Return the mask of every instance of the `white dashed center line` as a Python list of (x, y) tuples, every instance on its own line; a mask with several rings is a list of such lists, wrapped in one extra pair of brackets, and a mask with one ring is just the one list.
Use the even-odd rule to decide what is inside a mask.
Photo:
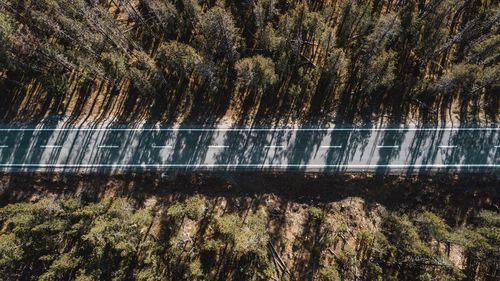
[(102, 148), (117, 148), (120, 146), (114, 145), (100, 145), (97, 147)]
[(173, 148), (173, 146), (167, 145), (162, 146), (158, 145), (153, 145), (152, 148)]
[(267, 145), (263, 147), (266, 148), (277, 148), (282, 149), (286, 146), (280, 145)]
[(440, 145), (437, 147), (442, 148), (454, 148), (458, 146), (454, 145)]
[(321, 146), (321, 148), (342, 148), (342, 146)]
[(60, 148), (63, 146), (61, 145), (40, 145), (41, 148)]
[(208, 146), (208, 148), (227, 148), (230, 146), (226, 146), (214, 145), (210, 145), (212, 146)]
[(400, 146), (390, 145), (377, 145), (378, 148), (397, 148)]

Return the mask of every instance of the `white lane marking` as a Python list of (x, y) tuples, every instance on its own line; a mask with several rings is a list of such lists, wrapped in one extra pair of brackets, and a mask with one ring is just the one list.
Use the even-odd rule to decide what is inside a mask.
[(397, 148), (400, 146), (392, 145), (377, 145), (377, 148)]
[(152, 145), (152, 148), (173, 148), (173, 146), (169, 145), (163, 145), (165, 146), (157, 145)]
[(220, 145), (209, 145), (208, 148), (227, 148), (230, 146)]
[(342, 146), (321, 146), (321, 148), (342, 148)]
[(61, 145), (40, 145), (41, 148), (60, 148), (63, 146)]
[(8, 145), (0, 145), (0, 148), (8, 148)]
[(278, 168), (299, 167), (308, 168), (306, 167), (315, 168), (327, 167), (348, 168), (376, 168), (380, 167), (393, 168), (408, 168), (412, 167), (417, 168), (441, 168), (454, 167), (458, 168), (463, 167), (468, 167), (470, 168), (475, 167), (479, 168), (481, 167), (500, 168), (500, 164), (330, 164), (332, 165), (326, 164), (0, 164), (0, 167), (19, 167), (62, 168), (66, 167), (71, 168), (82, 168), (105, 167), (115, 168), (122, 167), (141, 167), (146, 168), (151, 167), (151, 168), (174, 167), (242, 167), (271, 168), (273, 167)]
[(268, 132), (277, 131), (325, 131), (329, 132), (334, 131), (500, 131), (500, 128), (417, 128), (411, 127), (409, 128), (51, 128), (0, 128), (0, 131), (78, 131), (270, 131)]
[(454, 145), (440, 145), (437, 147), (442, 148), (454, 148), (458, 146)]
[(496, 145), (498, 146), (495, 146), (495, 148), (500, 148), (500, 145)]
[(277, 148), (282, 149), (286, 146), (280, 145), (267, 145), (263, 147), (266, 148)]
[(119, 146), (115, 145), (99, 145), (98, 148), (119, 148)]

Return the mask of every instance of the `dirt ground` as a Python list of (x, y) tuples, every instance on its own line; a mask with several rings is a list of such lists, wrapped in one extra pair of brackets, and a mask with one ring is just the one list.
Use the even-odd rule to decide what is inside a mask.
[[(39, 83), (34, 81), (28, 84), (24, 90), (6, 91), (0, 98), (0, 119), (4, 122), (30, 122), (51, 119), (59, 119), (74, 124), (122, 122), (133, 123), (194, 124), (223, 124), (228, 126), (257, 124), (262, 123), (280, 125), (299, 125), (304, 123), (299, 113), (286, 117), (268, 116), (263, 120), (255, 115), (257, 108), (253, 108), (248, 111), (242, 111), (237, 100), (233, 100), (226, 106), (209, 105), (202, 97), (188, 97), (184, 100), (174, 103), (167, 97), (146, 96), (129, 92), (126, 83), (120, 86), (117, 90), (113, 90), (111, 86), (105, 83), (87, 85), (73, 75), (70, 78), (70, 87), (68, 93), (63, 95), (50, 95), (45, 92)], [(447, 111), (437, 115), (437, 122), (453, 126), (460, 124), (460, 113), (458, 101), (453, 103)], [(412, 105), (405, 119), (405, 124), (418, 124), (421, 119), (418, 106)], [(373, 123), (380, 124), (391, 122), (389, 116), (383, 114), (371, 117)], [(315, 122), (329, 123), (336, 118), (334, 111), (323, 116)], [(482, 110), (476, 121), (486, 123), (491, 122)], [(0, 80), (0, 88), (12, 88), (14, 85), (3, 85)], [(193, 103), (196, 98), (198, 106)]]
[(272, 195), (288, 202), (315, 204), (321, 204), (340, 201), (353, 197), (362, 198), (366, 204), (383, 204), (387, 209), (403, 211), (424, 208), (438, 212), (458, 223), (467, 218), (469, 213), (480, 208), (499, 210), (500, 194), (497, 190), (500, 186), (500, 178), (495, 175), (468, 174), (463, 176), (442, 174), (411, 176), (359, 174), (284, 173), (259, 173), (258, 178), (253, 172), (213, 173), (203, 172), (179, 173), (164, 175), (153, 173), (97, 174), (4, 173), (0, 175), (0, 205), (19, 201), (34, 200), (44, 195), (53, 194), (58, 196), (67, 195), (78, 195), (99, 198), (109, 196), (125, 196), (134, 198), (143, 203), (151, 196), (184, 198), (196, 194), (211, 197), (244, 198), (254, 198), (260, 200)]

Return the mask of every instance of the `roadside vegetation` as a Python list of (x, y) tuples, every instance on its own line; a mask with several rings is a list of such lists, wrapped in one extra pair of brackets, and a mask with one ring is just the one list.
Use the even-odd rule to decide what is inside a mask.
[(424, 209), (403, 212), (386, 210), (383, 206), (366, 204), (362, 199), (353, 197), (341, 201), (322, 204), (280, 204), (279, 198), (267, 196), (262, 204), (257, 204), (249, 198), (209, 198), (195, 194), (182, 200), (151, 197), (140, 203), (131, 198), (115, 197), (92, 200), (79, 196), (43, 197), (33, 202), (9, 204), (0, 209), (0, 274), (3, 280), (495, 280), (499, 277), (500, 213), (481, 209), (462, 224), (450, 224), (442, 216)]
[(323, 120), (349, 124), (380, 119), (399, 123), (411, 118), (432, 122), (448, 120), (453, 117), (463, 122), (498, 121), (499, 99), (499, 10), (496, 1), (460, 1), (438, 0), (416, 1), (369, 0), (343, 1), (292, 1), (270, 0), (246, 1), (146, 0), (73, 1), (59, 0), (1, 0), (0, 5), (0, 83), (3, 119), (29, 119), (56, 116), (87, 120), (113, 119), (135, 121), (213, 120), (227, 116), (242, 123), (258, 120), (289, 122)]
[(376, 176), (368, 174), (268, 173), (242, 173), (224, 174), (202, 173), (177, 173), (166, 179), (152, 173), (111, 175), (103, 174), (6, 174), (0, 175), (0, 276), (6, 280), (154, 280), (498, 280), (499, 243), (498, 182), (497, 177), (476, 174), (462, 175)]

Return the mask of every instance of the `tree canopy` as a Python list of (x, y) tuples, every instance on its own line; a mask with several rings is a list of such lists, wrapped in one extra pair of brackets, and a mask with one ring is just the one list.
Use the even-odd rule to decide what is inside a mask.
[[(217, 211), (218, 203), (197, 195), (180, 201), (139, 204), (135, 200), (119, 197), (94, 201), (77, 197), (44, 197), (35, 202), (8, 204), (0, 209), (0, 274), (3, 280), (103, 280), (259, 280), (279, 277), (299, 279), (308, 275), (313, 280), (494, 280), (498, 275), (498, 254), (500, 218), (498, 212), (482, 210), (468, 224), (451, 226), (435, 213), (426, 210), (407, 214), (387, 210), (376, 229), (357, 226), (336, 211), (323, 207), (307, 206), (302, 235), (281, 237), (271, 230), (273, 223), (272, 213), (252, 210), (244, 215), (234, 211), (221, 213)], [(307, 261), (307, 267), (303, 268), (300, 263), (293, 263), (295, 259)], [(277, 246), (293, 243), (292, 249)], [(289, 251), (294, 255), (278, 254)]]
[[(424, 1), (280, 1), (262, 0), (247, 2), (234, 1), (158, 0), (125, 1), (121, 0), (104, 1), (64, 0), (18, 1), (3, 0), (0, 4), (0, 79), (23, 85), (21, 93), (29, 94), (31, 84), (38, 82), (48, 95), (64, 96), (77, 87), (85, 91), (87, 85), (105, 83), (114, 87), (102, 88), (103, 94), (115, 88), (132, 96), (139, 92), (143, 98), (157, 103), (186, 100), (192, 101), (177, 103), (184, 108), (160, 107), (164, 110), (186, 112), (203, 108), (217, 109), (219, 115), (230, 111), (231, 102), (238, 99), (251, 99), (256, 116), (275, 117), (287, 113), (298, 119), (311, 116), (336, 117), (347, 123), (389, 115), (396, 119), (416, 115), (423, 118), (438, 120), (453, 106), (458, 105), (463, 122), (485, 118), (496, 122), (498, 115), (499, 60), (498, 6), (490, 1), (477, 2), (432, 0)], [(241, 91), (254, 93), (242, 97)], [(7, 88), (6, 92), (20, 90)]]

